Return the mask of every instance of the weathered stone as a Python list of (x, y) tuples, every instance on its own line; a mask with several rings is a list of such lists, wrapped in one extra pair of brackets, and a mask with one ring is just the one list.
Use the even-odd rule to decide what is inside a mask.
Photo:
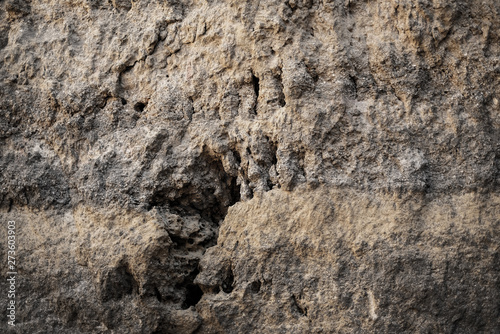
[[(0, 135), (0, 256), (7, 257), (7, 221), (16, 220), (18, 276), (16, 328), (0, 321), (0, 332), (40, 333), (494, 333), (500, 331), (499, 167), (500, 147), (500, 3), (495, 0), (383, 0), (139, 1), (38, 1), (10, 0), (0, 3)], [(6, 284), (6, 270), (1, 269), (0, 280)], [(0, 294), (4, 306), (8, 295)]]

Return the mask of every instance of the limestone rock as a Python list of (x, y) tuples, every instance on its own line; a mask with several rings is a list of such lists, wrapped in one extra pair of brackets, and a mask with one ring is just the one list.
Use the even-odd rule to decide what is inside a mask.
[[(18, 273), (16, 328), (0, 321), (0, 332), (36, 333), (497, 333), (500, 329), (499, 237), (500, 135), (500, 3), (495, 0), (325, 0), (247, 1), (7, 0), (0, 3), (0, 247), (2, 259), (7, 257), (7, 221), (16, 220)], [(0, 280), (6, 284), (6, 270), (1, 271)], [(0, 294), (4, 306), (8, 295)]]

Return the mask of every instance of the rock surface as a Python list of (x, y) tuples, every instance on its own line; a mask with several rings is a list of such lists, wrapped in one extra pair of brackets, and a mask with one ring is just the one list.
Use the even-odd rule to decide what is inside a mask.
[[(500, 333), (500, 3), (495, 0), (319, 0), (254, 1), (4, 0), (0, 4), (0, 256), (7, 259), (7, 220), (16, 220), (18, 252), (17, 327), (0, 322), (0, 331), (11, 333)], [(6, 269), (0, 275), (5, 292)], [(1, 304), (6, 306), (7, 294), (1, 293)]]

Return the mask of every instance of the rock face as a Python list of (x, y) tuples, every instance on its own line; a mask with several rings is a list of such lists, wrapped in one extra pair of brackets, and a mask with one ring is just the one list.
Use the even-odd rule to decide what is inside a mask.
[[(18, 273), (16, 327), (0, 322), (1, 333), (500, 333), (500, 3), (496, 0), (270, 0), (254, 1), (2, 0), (0, 6), (0, 256), (7, 259), (7, 221), (16, 220)], [(6, 291), (6, 270), (1, 270), (2, 291)], [(7, 304), (7, 293), (0, 294), (0, 302)]]

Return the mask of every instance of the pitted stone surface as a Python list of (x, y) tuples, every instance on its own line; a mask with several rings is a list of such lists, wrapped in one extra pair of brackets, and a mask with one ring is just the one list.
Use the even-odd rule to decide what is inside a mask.
[[(500, 330), (498, 193), (500, 177), (500, 4), (495, 0), (362, 0), (160, 1), (98, 0), (3, 0), (0, 15), (0, 218), (19, 221), (19, 294), (18, 333), (320, 333), (494, 333)], [(6, 258), (6, 228), (0, 232), (0, 254)], [(1, 321), (1, 331), (12, 330)]]

